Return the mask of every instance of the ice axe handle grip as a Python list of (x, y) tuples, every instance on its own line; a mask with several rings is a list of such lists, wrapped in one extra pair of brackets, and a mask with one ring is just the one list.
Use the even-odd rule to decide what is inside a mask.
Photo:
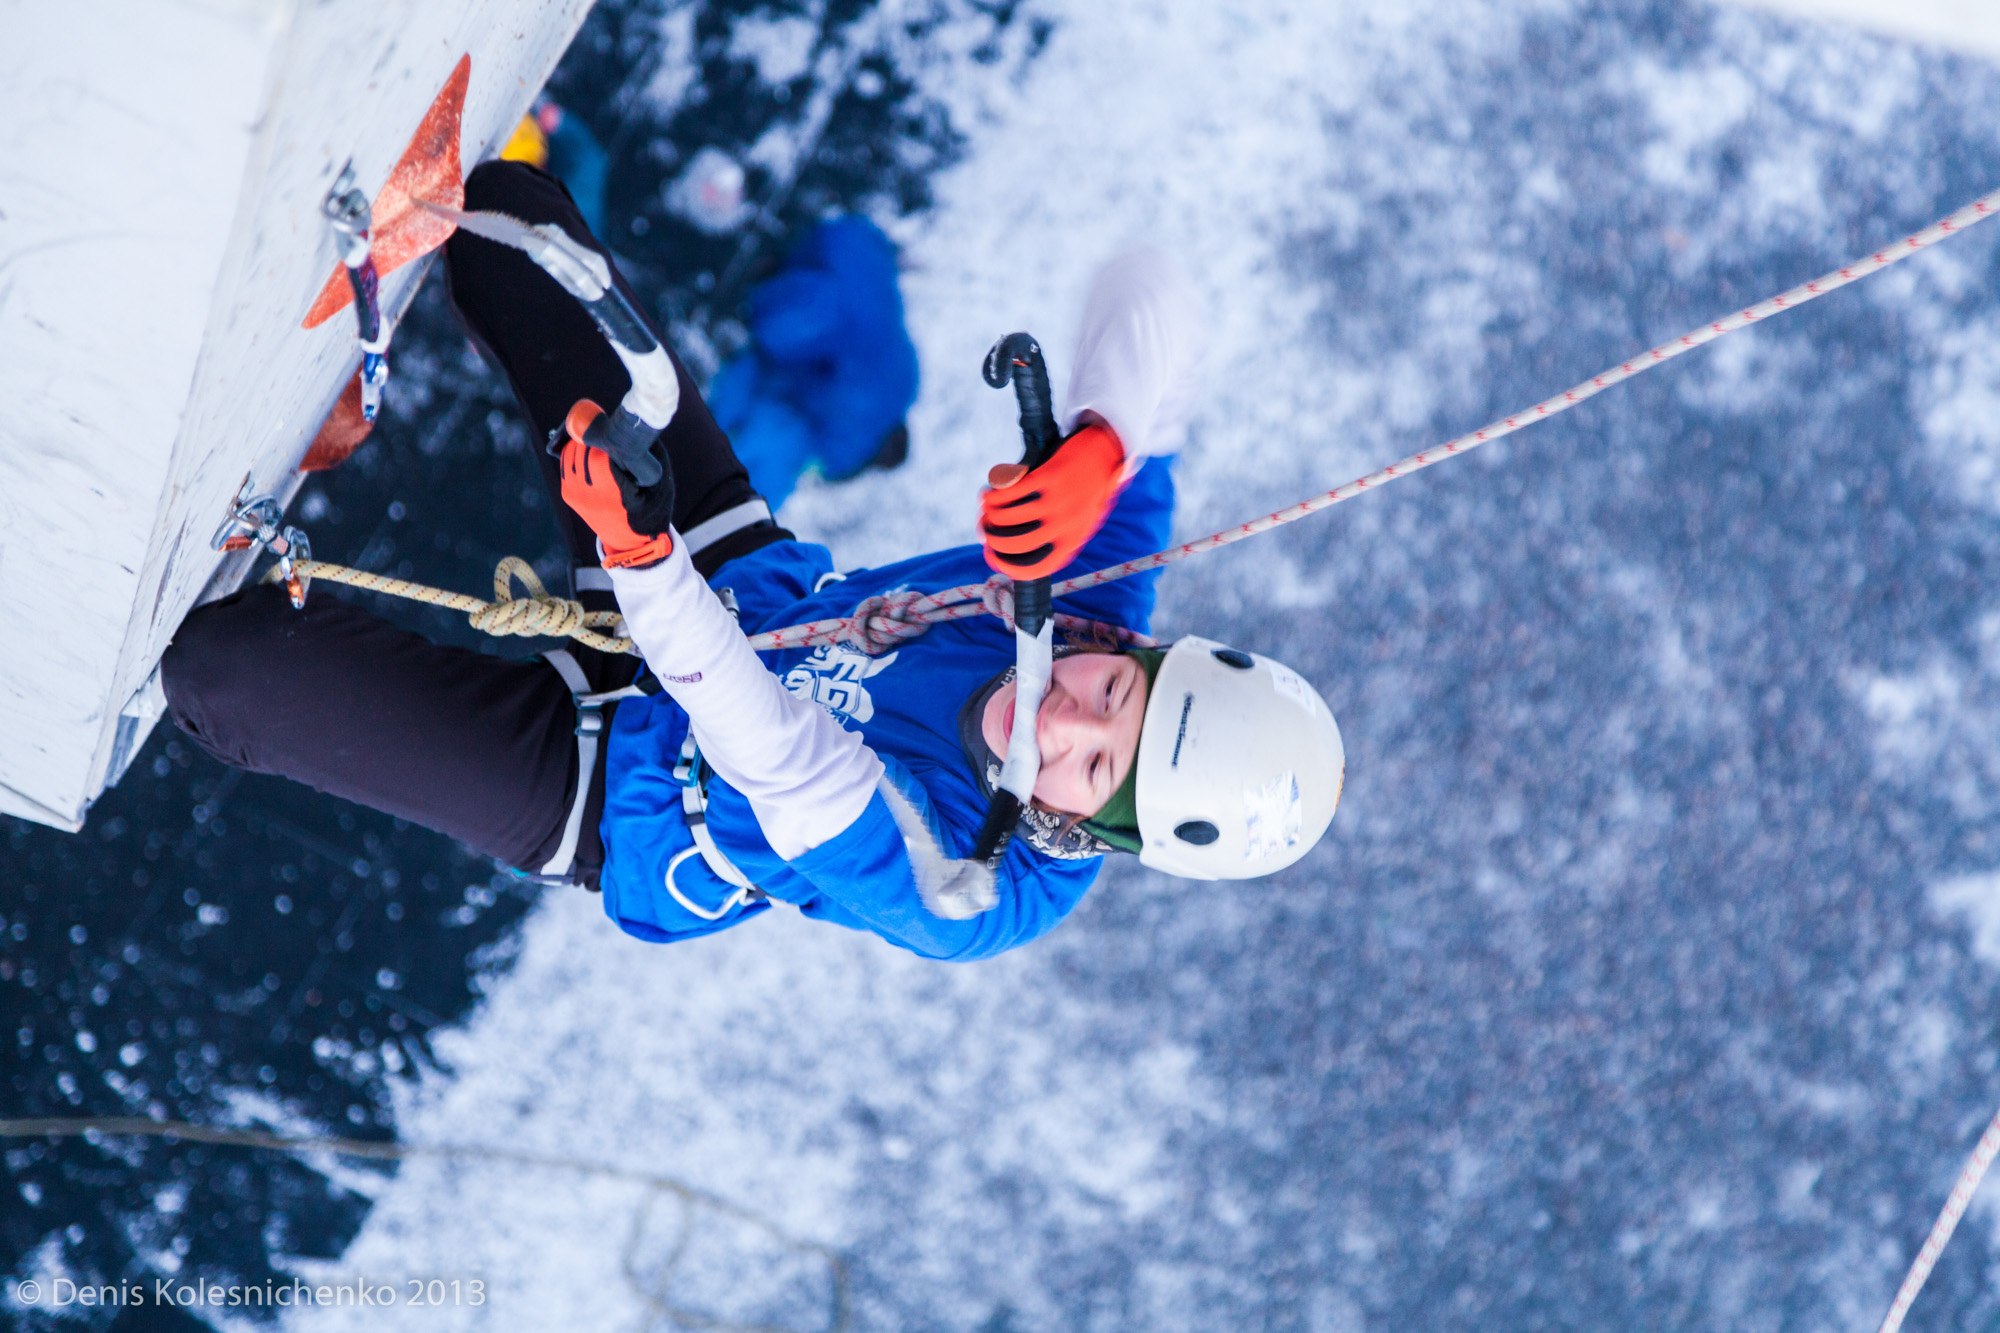
[[(1054, 416), (1048, 372), (1038, 342), (1027, 332), (1014, 332), (998, 340), (988, 352), (982, 372), (987, 383), (997, 389), (1012, 384), (1016, 393), (1024, 449), (1022, 463), (1031, 470), (1046, 462), (1062, 444)], [(1031, 634), (1037, 634), (1052, 612), (1049, 578), (1013, 582), (1015, 624)]]
[(1020, 423), (1024, 444), (1023, 462), (1031, 469), (1048, 460), (1060, 443), (1052, 406), (1052, 397), (1046, 366), (1037, 341), (1024, 331), (1003, 336), (988, 352), (982, 372), (990, 387), (1003, 388), (1012, 383), (1015, 388), (1020, 411)]
[[(580, 400), (571, 410), (565, 420), (565, 434), (589, 446), (602, 449), (641, 486), (651, 486), (660, 480), (664, 468), (652, 448), (659, 431), (622, 407), (608, 414), (589, 400)], [(559, 445), (551, 441), (550, 452), (559, 452)]]
[[(1061, 443), (1053, 412), (1052, 397), (1046, 365), (1037, 341), (1024, 331), (1003, 336), (988, 352), (982, 372), (987, 383), (997, 389), (1012, 384), (1016, 393), (1024, 448), (1022, 463), (1031, 470), (1049, 460)], [(1024, 803), (1018, 795), (1004, 789), (994, 792), (973, 851), (974, 860), (995, 868), (1003, 857), (1024, 810)], [(1013, 610), (1016, 630), (1031, 637), (1039, 635), (1052, 613), (1051, 579), (1013, 580)]]

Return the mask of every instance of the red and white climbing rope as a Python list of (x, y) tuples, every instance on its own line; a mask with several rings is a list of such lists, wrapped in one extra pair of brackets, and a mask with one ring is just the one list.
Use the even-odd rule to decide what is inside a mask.
[(1996, 1114), (1982, 1135), (1963, 1168), (1927, 1239), (1914, 1260), (1880, 1328), (1878, 1333), (1898, 1333), (1916, 1297), (1925, 1283), (2000, 1149), (2000, 1114)]
[[(2000, 212), (1998, 189), (1923, 230), (1791, 290), (1693, 330), (1612, 367), (1551, 398), (1474, 431), (1412, 455), (1332, 490), (1228, 529), (1140, 558), (1057, 583), (1051, 591), (1059, 597), (1178, 562), (1280, 527), (1565, 412), (1606, 389), (1740, 329), (1801, 306), (1879, 271)], [(759, 652), (848, 641), (874, 653), (921, 634), (932, 624), (990, 613), (1008, 618), (1006, 580), (998, 579), (931, 592), (905, 591), (866, 600), (851, 614), (754, 634), (748, 640)], [(301, 562), (303, 574), (362, 583), (378, 591), (456, 606), (463, 610), (507, 614), (511, 611), (504, 588), (494, 604), (325, 562)], [(1058, 613), (1059, 627), (1138, 640), (1130, 632)], [(538, 601), (563, 603), (548, 610), (565, 623), (582, 615), (580, 607), (544, 596)], [(545, 632), (537, 619), (514, 616), (516, 633)], [(631, 650), (627, 640), (616, 640), (612, 650)]]
[[(748, 636), (751, 646), (760, 652), (826, 643), (853, 642), (873, 654), (920, 635), (933, 624), (991, 614), (1011, 624), (1011, 580), (1000, 574), (983, 583), (969, 584), (930, 593), (907, 590), (865, 599), (850, 616), (830, 618)], [(1105, 636), (1141, 646), (1150, 646), (1154, 640), (1124, 628), (1058, 612), (1054, 619), (1057, 627), (1073, 634)], [(1070, 584), (1058, 584), (1056, 593), (1070, 590)], [(1105, 583), (1120, 575), (1096, 579)]]
[[(1158, 553), (1057, 583), (1052, 592), (1058, 597), (1180, 561), (1274, 529), (1565, 412), (1606, 389), (1731, 333), (1808, 303), (1877, 272), (2000, 212), (2000, 190), (1996, 190), (1923, 230), (1771, 299), (1711, 322), (1612, 367), (1551, 398), (1474, 431), (1412, 455), (1344, 485), (1265, 516)], [(973, 584), (927, 594), (911, 593), (864, 603), (853, 616), (819, 621), (757, 635), (750, 642), (761, 651), (846, 640), (875, 650), (920, 633), (930, 623), (980, 614), (988, 610), (987, 585)]]

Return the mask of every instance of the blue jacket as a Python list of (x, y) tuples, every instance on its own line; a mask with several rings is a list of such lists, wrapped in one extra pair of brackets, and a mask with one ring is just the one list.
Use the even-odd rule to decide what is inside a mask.
[[(1016, 838), (1001, 867), (998, 906), (966, 921), (932, 916), (918, 896), (904, 839), (880, 794), (846, 831), (789, 862), (776, 856), (742, 795), (713, 777), (707, 823), (724, 855), (773, 899), (793, 904), (809, 916), (869, 931), (926, 957), (967, 961), (996, 954), (1044, 934), (1072, 909), (1096, 877), (1099, 859), (1059, 860)], [(968, 856), (988, 803), (960, 740), (959, 715), (966, 701), (1014, 661), (1013, 633), (995, 617), (982, 616), (936, 625), (916, 639), (872, 659), (846, 645), (766, 653), (763, 659), (793, 693), (814, 699), (877, 753), (898, 790), (925, 814), (934, 834), (953, 857)], [(687, 715), (668, 695), (626, 700), (616, 712), (607, 749), (607, 792), (600, 827), (607, 855), (601, 880), (604, 909), (621, 928), (642, 939), (665, 941), (711, 933), (767, 910), (768, 903), (740, 907), (712, 922), (678, 903), (665, 886), (670, 867), (681, 895), (712, 911), (733, 891), (694, 854), (673, 769), (688, 728)], [(952, 548), (826, 582), (835, 570), (828, 550), (816, 544), (785, 540), (727, 564), (709, 582), (736, 593), (746, 634), (849, 613), (865, 598), (898, 589), (938, 590), (987, 579), (979, 546)], [(1066, 573), (1083, 573), (1151, 553), (1167, 545), (1173, 505), (1172, 459), (1148, 460), (1121, 495), (1110, 517)], [(1058, 603), (1058, 610), (1146, 633), (1154, 603), (1156, 571), (1083, 591)]]
[(841, 216), (820, 224), (792, 251), (781, 270), (754, 290), (748, 306), (752, 348), (720, 369), (705, 400), (751, 474), (752, 483), (775, 509), (783, 504), (804, 468), (815, 465), (829, 478), (846, 478), (865, 468), (910, 409), (918, 393), (918, 360), (905, 326), (893, 243), (864, 216)]

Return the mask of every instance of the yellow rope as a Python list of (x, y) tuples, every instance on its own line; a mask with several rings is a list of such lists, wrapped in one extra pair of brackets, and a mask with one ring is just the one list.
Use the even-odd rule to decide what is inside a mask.
[[(473, 596), (320, 560), (295, 561), (295, 573), (307, 581), (319, 579), (466, 613), (472, 628), (497, 637), (567, 637), (607, 653), (637, 653), (631, 639), (598, 631), (622, 628), (622, 617), (615, 611), (588, 612), (578, 601), (550, 595), (527, 561), (511, 555), (501, 560), (495, 570), (493, 601), (485, 601)], [(512, 585), (518, 582), (528, 595), (516, 598)], [(267, 578), (275, 580), (279, 574), (275, 568)]]

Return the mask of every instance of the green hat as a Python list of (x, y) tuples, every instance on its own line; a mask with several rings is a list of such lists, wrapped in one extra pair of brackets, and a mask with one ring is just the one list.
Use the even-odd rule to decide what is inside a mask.
[[(1090, 818), (1082, 822), (1082, 828), (1114, 848), (1133, 853), (1140, 852), (1141, 844), (1136, 809), (1136, 782), (1138, 766), (1136, 753), (1124, 780), (1102, 808)], [(1159, 648), (1134, 648), (1125, 652), (1138, 662), (1145, 676), (1149, 695), (1167, 650)]]

